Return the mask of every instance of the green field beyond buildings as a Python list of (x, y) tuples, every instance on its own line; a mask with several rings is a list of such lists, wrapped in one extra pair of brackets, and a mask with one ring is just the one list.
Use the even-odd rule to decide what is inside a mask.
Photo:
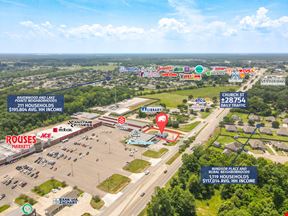
[(194, 98), (200, 97), (205, 98), (207, 97), (212, 99), (214, 97), (220, 98), (219, 97), (220, 92), (231, 91), (229, 90), (234, 91), (238, 89), (240, 87), (236, 86), (218, 86), (216, 87), (205, 87), (201, 88), (184, 90), (180, 90), (164, 93), (154, 94), (150, 95), (146, 95), (145, 97), (159, 99), (160, 103), (164, 103), (168, 107), (175, 108), (183, 103), (183, 99), (187, 99), (188, 95), (193, 95)]

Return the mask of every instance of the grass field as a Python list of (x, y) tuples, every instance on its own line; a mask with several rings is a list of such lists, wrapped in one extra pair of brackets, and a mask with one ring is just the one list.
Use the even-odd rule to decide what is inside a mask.
[(181, 154), (182, 153), (176, 152), (166, 163), (167, 165), (171, 165)]
[(150, 150), (145, 151), (143, 154), (145, 156), (155, 158), (159, 158), (169, 150), (166, 148), (162, 148), (158, 151)]
[(216, 191), (214, 196), (209, 200), (208, 201), (204, 200), (196, 200), (196, 208), (197, 216), (213, 216), (217, 215), (218, 211), (219, 208), (222, 202), (221, 198), (220, 193), (219, 191)]
[(60, 187), (64, 187), (67, 185), (63, 182), (61, 182), (55, 179), (51, 179), (45, 182), (40, 185), (33, 188), (32, 191), (41, 196), (43, 196), (47, 194), (53, 190), (51, 189), (54, 189)]
[(16, 203), (21, 206), (25, 204), (25, 203), (29, 203), (29, 204), (33, 205), (38, 202), (36, 201), (32, 198), (27, 196), (28, 195), (22, 194), (20, 196), (15, 199), (15, 203)]
[(131, 180), (131, 179), (125, 176), (118, 174), (114, 174), (105, 180), (100, 184), (97, 187), (102, 190), (109, 193), (115, 194), (122, 190), (126, 185), (128, 185)]
[(211, 113), (211, 111), (207, 112), (200, 112), (200, 115), (202, 119), (204, 119), (208, 117)]
[(123, 167), (123, 169), (134, 173), (139, 173), (141, 172), (151, 165), (148, 161), (143, 160), (139, 159), (136, 159), (130, 162), (130, 163)]
[(235, 141), (232, 137), (224, 136), (219, 136), (217, 139), (218, 142), (222, 144), (227, 144)]
[(10, 205), (6, 204), (1, 206), (0, 207), (0, 213), (4, 211), (10, 207)]
[(90, 202), (91, 207), (95, 209), (99, 209), (98, 210), (103, 206), (104, 206), (105, 202), (104, 201), (100, 199), (101, 200), (97, 201), (96, 200), (92, 198)]
[(195, 128), (200, 122), (201, 121), (197, 121), (193, 122), (193, 123), (182, 126), (180, 126), (179, 130), (186, 132), (189, 132)]
[(194, 98), (200, 97), (204, 97), (212, 98), (215, 96), (219, 98), (219, 93), (222, 91), (236, 90), (240, 87), (236, 86), (219, 86), (215, 87), (206, 87), (202, 88), (185, 90), (181, 90), (164, 93), (155, 94), (151, 95), (143, 96), (146, 97), (151, 98), (160, 99), (161, 103), (165, 103), (167, 107), (170, 107), (175, 108), (179, 105), (182, 104), (183, 99), (187, 99), (188, 95), (193, 95)]

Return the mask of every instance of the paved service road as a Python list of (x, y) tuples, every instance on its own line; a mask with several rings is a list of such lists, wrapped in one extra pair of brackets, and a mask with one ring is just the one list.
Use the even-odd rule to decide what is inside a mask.
[[(182, 164), (181, 157), (179, 157), (169, 166), (164, 163), (168, 160), (164, 157), (162, 161), (156, 166), (151, 168), (150, 171), (151, 174), (142, 178), (137, 182), (135, 184), (131, 184), (123, 191), (123, 195), (107, 208), (106, 208), (101, 211), (101, 215), (118, 216), (118, 215), (125, 216), (137, 216), (145, 207), (150, 200), (154, 192), (156, 186), (164, 186), (169, 180), (176, 172)], [(181, 142), (187, 138), (198, 134), (195, 140), (192, 145), (202, 144), (210, 138), (221, 120), (229, 113), (229, 109), (224, 109), (218, 108), (213, 111), (209, 116), (183, 138)], [(264, 74), (264, 69), (260, 69), (257, 73), (257, 77), (254, 76), (237, 91), (246, 91), (252, 87), (260, 78)], [(191, 147), (185, 150), (186, 153), (192, 153)], [(168, 172), (165, 174), (163, 173), (166, 168)], [(139, 196), (144, 192), (145, 192), (145, 196)], [(172, 150), (176, 153), (177, 149)]]

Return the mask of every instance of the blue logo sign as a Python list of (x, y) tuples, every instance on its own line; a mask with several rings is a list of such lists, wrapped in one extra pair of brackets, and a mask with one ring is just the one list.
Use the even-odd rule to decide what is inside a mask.
[(246, 108), (248, 107), (247, 98), (247, 93), (245, 92), (220, 92), (220, 108)]
[(204, 184), (257, 184), (258, 172), (257, 167), (255, 166), (238, 166), (218, 167), (208, 166), (204, 166), (202, 167), (201, 168), (201, 182)]
[(163, 109), (163, 107), (141, 107), (141, 112), (150, 113), (154, 113), (161, 112)]

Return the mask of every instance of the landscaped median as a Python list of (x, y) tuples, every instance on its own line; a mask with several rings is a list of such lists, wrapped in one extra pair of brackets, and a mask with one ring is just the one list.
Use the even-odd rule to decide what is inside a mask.
[(200, 122), (201, 121), (197, 121), (193, 122), (193, 123), (181, 126), (180, 126), (179, 130), (183, 131), (184, 132), (189, 132), (195, 128)]
[(21, 194), (20, 196), (15, 199), (15, 203), (16, 203), (21, 206), (25, 204), (25, 203), (29, 203), (29, 204), (33, 205), (37, 203), (37, 201), (36, 201), (32, 198), (24, 194)]
[(10, 205), (6, 204), (1, 206), (0, 207), (0, 213), (4, 211), (10, 207)]
[(123, 167), (123, 169), (134, 173), (139, 173), (143, 171), (148, 167), (151, 165), (148, 161), (143, 160), (139, 159), (136, 159), (132, 161), (128, 164)]
[(143, 154), (143, 156), (154, 158), (159, 158), (169, 150), (166, 148), (162, 148), (158, 151), (150, 150), (145, 151)]
[(167, 165), (171, 165), (181, 154), (180, 152), (176, 152), (166, 163)]
[(95, 197), (94, 195), (91, 199), (90, 204), (92, 207), (92, 208), (100, 210), (99, 209), (105, 204), (104, 202), (100, 197), (96, 195)]
[(54, 189), (59, 188), (57, 187), (61, 187), (63, 188), (67, 186), (65, 182), (61, 182), (55, 179), (51, 179), (47, 181), (38, 186), (34, 187), (32, 190), (33, 192), (41, 196), (43, 196), (49, 193)]
[(105, 180), (100, 184), (97, 187), (102, 190), (109, 193), (115, 194), (122, 190), (122, 189), (130, 183), (131, 179), (125, 176), (118, 174), (114, 174)]

